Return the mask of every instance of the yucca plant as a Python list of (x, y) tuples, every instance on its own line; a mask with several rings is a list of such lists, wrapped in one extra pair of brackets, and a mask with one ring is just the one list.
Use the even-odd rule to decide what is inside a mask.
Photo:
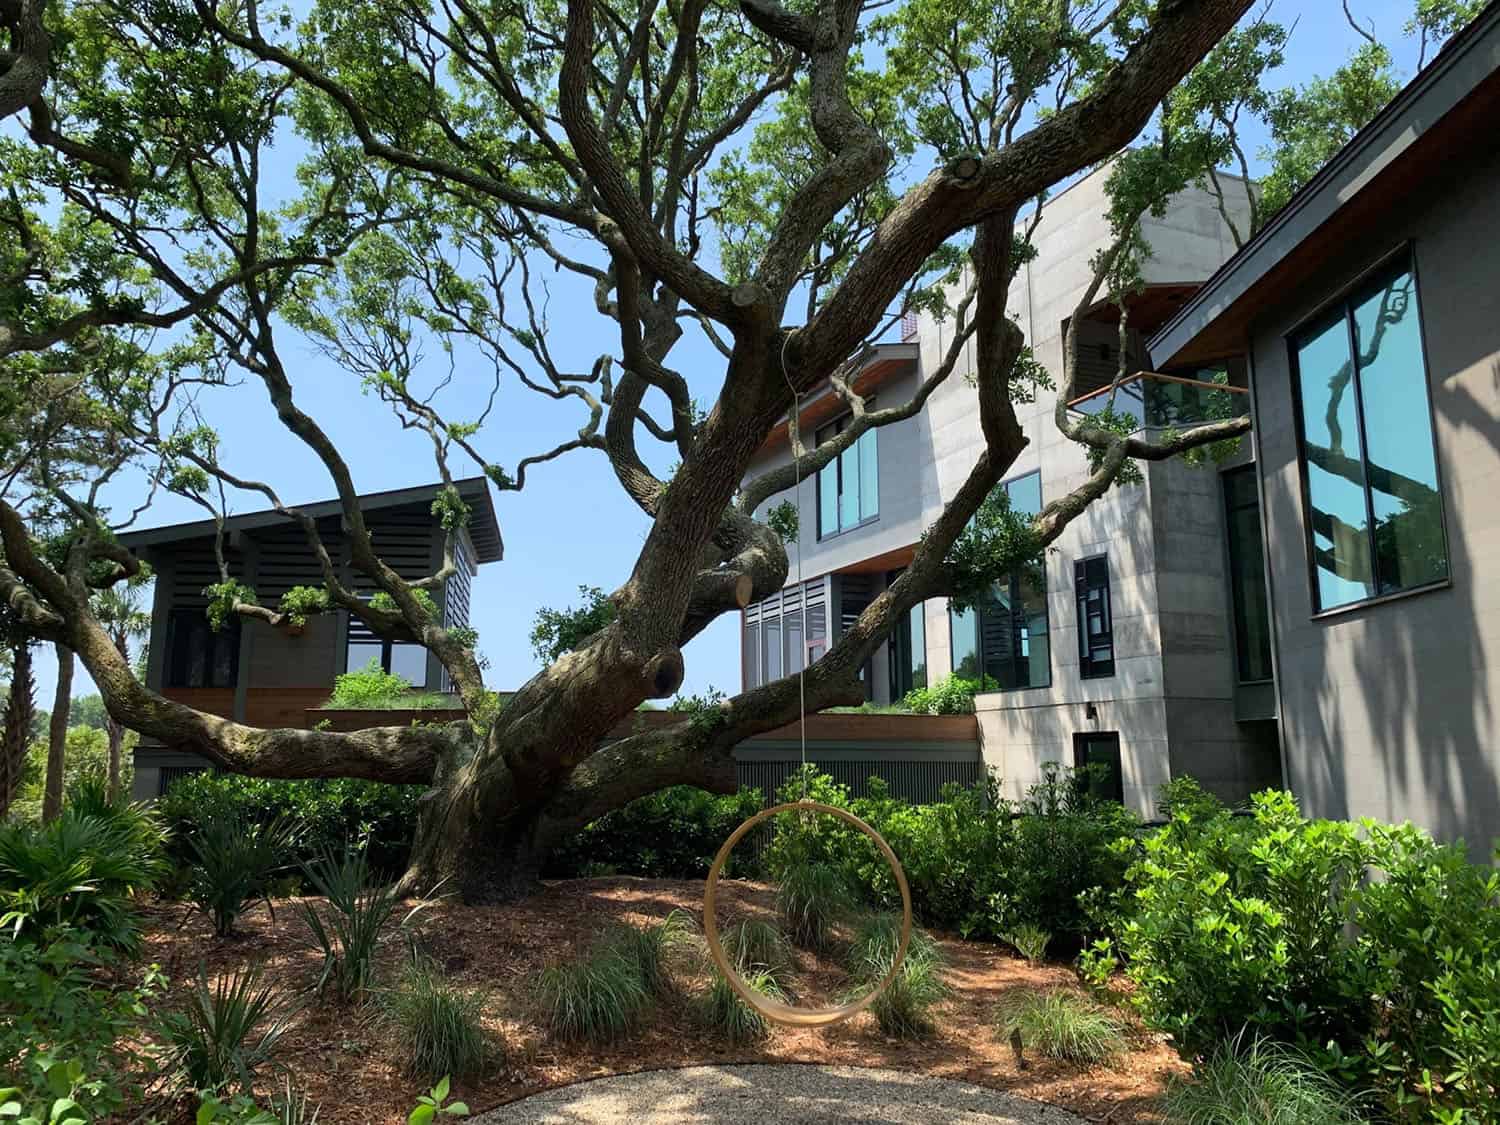
[(407, 1074), (431, 1082), (448, 1074), (463, 1077), (481, 1074), (496, 1052), (480, 1020), (485, 1000), (481, 993), (463, 988), (449, 980), (434, 963), (424, 958), (413, 958), (395, 987), (382, 997), (387, 1017), (400, 1032)]
[[(705, 1023), (731, 1043), (738, 1044), (764, 1039), (770, 1032), (770, 1022), (757, 1010), (742, 999), (721, 973), (714, 972), (708, 988), (700, 1002), (700, 1009)], [(785, 994), (774, 976), (765, 970), (741, 970), (740, 977), (749, 988), (762, 995), (779, 1000), (785, 999)]]
[[(402, 901), (395, 884), (373, 885), (365, 852), (352, 850), (339, 855), (326, 851), (303, 867), (304, 879), (315, 894), (326, 900), (327, 920), (311, 901), (297, 902), (296, 907), (324, 960), (316, 989), (321, 994), (327, 992), (346, 1002), (363, 999), (376, 982), (375, 958), (383, 930), (398, 911)], [(427, 903), (421, 901), (401, 921), (403, 928)]]
[(1362, 1122), (1361, 1101), (1296, 1051), (1260, 1037), (1245, 1042), (1239, 1039), (1219, 1046), (1196, 1070), (1193, 1079), (1170, 1079), (1164, 1103), (1170, 1125), (1358, 1125)]
[(839, 872), (825, 863), (793, 864), (784, 872), (776, 893), (777, 909), (793, 941), (807, 948), (823, 950), (831, 944), (834, 926), (852, 911), (854, 903), (850, 890)]
[(1028, 923), (1023, 923), (1012, 928), (1010, 932), (1002, 935), (1002, 940), (1009, 944), (1029, 963), (1036, 964), (1043, 961), (1053, 936), (1050, 932), (1039, 926)]
[(650, 993), (638, 962), (621, 950), (617, 944), (606, 941), (579, 960), (545, 968), (537, 979), (536, 988), (542, 1023), (559, 1039), (607, 1043), (615, 1041), (636, 1027), (650, 1003)]
[(785, 989), (794, 967), (792, 950), (784, 935), (773, 923), (761, 919), (747, 918), (730, 925), (721, 935), (721, 946), (729, 962), (744, 979), (756, 972), (768, 975)]
[(1124, 1029), (1113, 1015), (1081, 994), (1059, 988), (1042, 991), (1027, 991), (1003, 1001), (997, 1014), (996, 1029), (999, 1036), (1010, 1041), (1018, 1052), (1031, 1048), (1051, 1058), (1091, 1065), (1108, 1062), (1123, 1052), (1125, 1045)]
[[(948, 995), (949, 990), (942, 976), (945, 960), (939, 947), (928, 933), (913, 927), (901, 966), (893, 980), (870, 1006), (882, 1034), (897, 1038), (918, 1038), (931, 1030), (930, 1009)], [(894, 915), (877, 913), (860, 921), (846, 958), (847, 968), (858, 986), (850, 995), (857, 996), (878, 985), (891, 971), (900, 941), (901, 919)]]
[(273, 877), (290, 866), (288, 858), (296, 844), (297, 824), (285, 815), (268, 822), (255, 822), (236, 812), (207, 819), (187, 840), (193, 859), (188, 895), (197, 907), (211, 919), (217, 936), (228, 937), (247, 904), (260, 899), (271, 909), (269, 890)]
[(149, 888), (166, 871), (161, 848), (164, 835), (150, 814), (138, 809), (97, 814), (66, 809), (56, 821), (45, 826), (0, 825), (0, 929), (9, 930), (13, 938), (25, 938), (51, 926), (77, 926), (105, 944), (129, 951), (139, 943), (131, 894)]
[(207, 1090), (234, 1089), (249, 1095), (258, 1072), (271, 1062), (276, 1045), (289, 1028), (293, 1012), (269, 983), (264, 983), (260, 967), (243, 968), (210, 982), (205, 967), (200, 964), (196, 985), (184, 1010), (167, 1014), (160, 1027), (168, 1045), (168, 1057), (186, 1089)]

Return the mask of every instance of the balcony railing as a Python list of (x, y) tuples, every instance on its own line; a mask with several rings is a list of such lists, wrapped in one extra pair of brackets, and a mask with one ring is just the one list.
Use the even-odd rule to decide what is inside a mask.
[(1092, 417), (1111, 412), (1135, 421), (1135, 429), (1180, 428), (1249, 415), (1248, 389), (1229, 385), (1225, 381), (1197, 379), (1151, 372), (1139, 372), (1111, 385), (1102, 387), (1069, 401), (1068, 409), (1080, 415)]

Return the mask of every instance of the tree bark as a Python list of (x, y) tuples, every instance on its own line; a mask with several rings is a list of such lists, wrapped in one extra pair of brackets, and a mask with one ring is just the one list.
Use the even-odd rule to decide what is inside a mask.
[(44, 823), (50, 823), (60, 816), (62, 809), (67, 732), (70, 713), (74, 658), (72, 650), (58, 643), (55, 647), (58, 664), (57, 683), (49, 729), (49, 749), (47, 761), (42, 819)]
[(111, 717), (106, 717), (106, 728), (108, 743), (107, 790), (108, 799), (111, 804), (118, 802), (120, 795), (121, 763), (124, 728)]
[(30, 643), (22, 642), (13, 647), (12, 674), (5, 710), (3, 726), (0, 730), (0, 820), (6, 815), (18, 789), (35, 719), (34, 682), (31, 670)]

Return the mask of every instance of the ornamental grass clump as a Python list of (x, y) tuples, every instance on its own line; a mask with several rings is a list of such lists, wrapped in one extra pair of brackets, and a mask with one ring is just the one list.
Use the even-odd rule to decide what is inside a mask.
[(581, 959), (545, 968), (535, 982), (541, 1021), (557, 1039), (605, 1044), (616, 1042), (638, 1026), (650, 1005), (651, 993), (637, 959), (618, 942), (606, 940)]
[(1361, 1125), (1360, 1101), (1299, 1052), (1259, 1036), (1244, 1043), (1237, 1039), (1220, 1045), (1196, 1070), (1192, 1079), (1171, 1079), (1164, 1099), (1169, 1125)]
[[(918, 928), (913, 928), (901, 966), (890, 983), (870, 1007), (881, 1032), (887, 1036), (906, 1039), (920, 1037), (932, 1030), (931, 1009), (950, 993), (942, 974), (945, 963), (941, 950), (929, 934)], [(901, 919), (898, 915), (880, 914), (866, 918), (859, 925), (846, 957), (846, 963), (852, 978), (860, 985), (849, 998), (858, 996), (879, 985), (891, 971), (900, 941)]]
[(784, 988), (794, 969), (793, 953), (787, 939), (773, 923), (762, 919), (747, 918), (732, 924), (721, 935), (721, 946), (731, 966), (745, 979), (755, 973), (767, 975)]
[[(699, 1004), (705, 1024), (732, 1044), (740, 1044), (762, 1040), (770, 1034), (770, 1024), (764, 1015), (745, 1001), (722, 974), (714, 972), (709, 986)], [(753, 991), (770, 999), (785, 1000), (786, 994), (774, 976), (765, 970), (740, 971), (740, 979)]]
[(469, 1077), (482, 1074), (498, 1052), (481, 1021), (485, 1000), (483, 993), (463, 988), (445, 976), (437, 966), (425, 958), (412, 959), (397, 984), (382, 998), (385, 1012), (392, 1025), (399, 1031), (408, 1076), (432, 1082), (446, 1075)]
[(673, 985), (668, 966), (673, 952), (690, 944), (696, 925), (689, 913), (675, 908), (661, 921), (645, 927), (627, 926), (610, 936), (607, 941), (625, 960), (635, 966), (648, 993), (660, 997), (670, 994)]
[(840, 872), (827, 864), (813, 863), (803, 866), (791, 866), (782, 875), (776, 894), (777, 909), (791, 939), (797, 944), (810, 949), (825, 950), (832, 944), (834, 926), (849, 914), (854, 905), (853, 897)]
[(1111, 1013), (1083, 996), (1065, 989), (1053, 989), (1045, 991), (1027, 991), (1002, 1003), (997, 1015), (996, 1030), (1001, 1038), (1009, 1040), (1019, 1053), (1029, 1048), (1054, 1059), (1090, 1065), (1110, 1062), (1124, 1052), (1126, 1044), (1123, 1027)]

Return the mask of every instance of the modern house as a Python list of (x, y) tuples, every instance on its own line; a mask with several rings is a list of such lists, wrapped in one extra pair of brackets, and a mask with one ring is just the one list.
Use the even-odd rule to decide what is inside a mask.
[(1490, 5), (1173, 317), (1149, 342), (1156, 369), (1241, 363), (1253, 374), (1254, 457), (1240, 499), (1262, 508), (1275, 689), (1287, 781), (1310, 815), (1416, 821), (1444, 840), (1462, 836), (1481, 860), (1500, 834), (1500, 588), (1483, 561), (1500, 551), (1500, 159), (1500, 6)]
[[(232, 619), (216, 632), (207, 620), (205, 588), (219, 581), (212, 519), (121, 534), (120, 541), (150, 563), (156, 575), (146, 684), (152, 690), (205, 711), (260, 727), (306, 726), (306, 712), (328, 700), (336, 675), (375, 662), (421, 689), (447, 691), (446, 671), (423, 646), (382, 640), (344, 610), (311, 617), (304, 628), (273, 627), (262, 621)], [(224, 522), (224, 549), (231, 576), (255, 589), (260, 603), (274, 606), (288, 589), (300, 585), (322, 586), (322, 573), (300, 525), (273, 510), (230, 516)], [(361, 496), (360, 506), (380, 556), (403, 578), (418, 579), (440, 569), (445, 532), (430, 508), (442, 485), (433, 484)], [(433, 593), (447, 625), (468, 623), (470, 586), (479, 565), (500, 560), (504, 549), (486, 479), (475, 477), (454, 482), (472, 515), (458, 545), (458, 571)], [(205, 759), (143, 740), (135, 752), (135, 793), (138, 798), (155, 797), (174, 774), (205, 767)], [(324, 546), (344, 569), (346, 580), (356, 592), (373, 593), (373, 584), (349, 566), (340, 502), (332, 499), (300, 508), (316, 520)]]
[[(959, 614), (938, 598), (916, 607), (864, 669), (867, 698), (884, 703), (954, 672), (995, 685), (976, 699), (983, 757), (1017, 796), (1051, 763), (1106, 765), (1105, 792), (1150, 815), (1161, 782), (1189, 773), (1231, 799), (1280, 781), (1280, 760), (1260, 569), (1232, 561), (1228, 538), (1243, 537), (1241, 560), (1258, 545), (1259, 521), (1245, 501), (1244, 468), (1193, 467), (1176, 461), (1143, 467), (1143, 483), (1118, 485), (1069, 527), (1038, 568), (997, 586), (987, 606)], [(800, 509), (802, 578), (742, 614), (743, 680), (748, 688), (813, 662), (910, 559), (922, 533), (958, 488), (983, 447), (973, 389), (971, 353), (915, 417), (872, 430), (813, 479), (771, 498), (761, 511), (792, 499)], [(1056, 377), (1061, 370), (1063, 330), (1090, 282), (1092, 256), (1110, 241), (1102, 169), (1047, 202), (1034, 238), (1037, 254), (1017, 275), (1008, 302), (1039, 362)], [(1131, 299), (1126, 342), (1131, 371), (1146, 367), (1144, 338), (1172, 317), (1237, 247), (1210, 193), (1192, 188), (1173, 198), (1163, 217), (1143, 221), (1154, 256), (1145, 264), (1146, 288)], [(1135, 378), (1114, 393), (1114, 406), (1150, 430), (1198, 420), (1208, 411), (1247, 407), (1245, 364), (1232, 355), (1225, 362), (1185, 363), (1164, 370), (1167, 377)], [(1030, 442), (1002, 485), (1016, 510), (1033, 511), (1078, 486), (1088, 474), (1086, 452), (1057, 432), (1053, 417), (1057, 391), (1039, 388), (1034, 402), (1016, 408)], [(941, 360), (956, 326), (925, 314), (906, 323), (903, 342), (876, 346), (866, 354), (853, 386), (877, 407), (905, 401)], [(1073, 407), (1088, 412), (1108, 400), (1119, 360), (1119, 325), (1114, 306), (1101, 304), (1079, 326), (1082, 359)], [(843, 401), (827, 389), (803, 401), (800, 432), (822, 442), (846, 423)], [(760, 449), (750, 477), (791, 459), (785, 425)], [(1227, 209), (1244, 217), (1247, 185), (1226, 179)], [(1248, 462), (1247, 449), (1228, 464)]]

